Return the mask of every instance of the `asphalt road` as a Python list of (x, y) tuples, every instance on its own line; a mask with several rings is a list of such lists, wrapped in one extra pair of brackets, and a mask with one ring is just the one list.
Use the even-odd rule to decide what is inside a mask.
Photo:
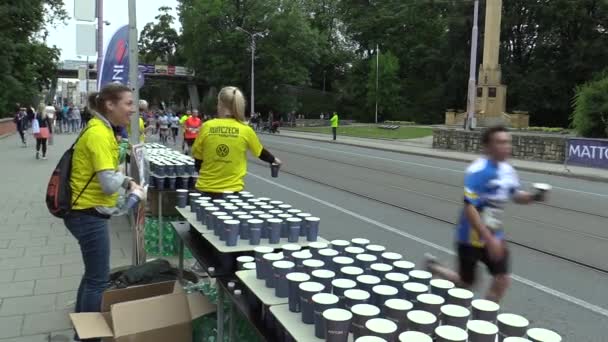
[[(262, 136), (265, 146), (282, 159), (285, 165), (280, 178), (270, 180), (268, 168), (252, 160), (248, 182), (249, 190), (288, 202), (322, 217), (322, 234), (329, 239), (340, 238), (366, 237), (404, 255), (412, 261), (420, 262), (424, 252), (432, 252), (449, 263), (453, 263), (453, 229), (462, 201), (462, 182), (465, 163), (282, 137)], [(575, 179), (525, 172), (519, 172), (524, 186), (540, 181), (552, 184), (554, 188), (549, 201), (545, 205), (522, 206), (513, 205), (508, 208), (506, 224), (509, 237), (514, 243), (511, 247), (513, 258), (514, 284), (503, 304), (503, 310), (522, 314), (530, 319), (534, 325), (550, 328), (560, 332), (567, 341), (608, 341), (607, 325), (608, 321), (608, 274), (584, 266), (607, 269), (608, 242), (608, 185)]]

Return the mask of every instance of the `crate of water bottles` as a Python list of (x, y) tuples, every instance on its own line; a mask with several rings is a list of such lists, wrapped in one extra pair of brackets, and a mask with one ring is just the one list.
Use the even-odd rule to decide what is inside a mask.
[(317, 241), (319, 232), (320, 219), (314, 216), (281, 201), (256, 196), (245, 191), (239, 193), (225, 192), (222, 199), (212, 199), (194, 191), (177, 189), (177, 206), (181, 210), (189, 208), (190, 212), (195, 215), (196, 221), (204, 227), (203, 234), (212, 234), (227, 246), (248, 245), (254, 246), (262, 244), (299, 243), (305, 243)]
[(146, 144), (146, 149), (147, 175), (150, 186), (159, 191), (170, 190), (175, 190), (180, 188), (187, 189), (193, 189), (198, 178), (195, 168), (195, 163), (193, 158), (174, 150), (152, 146), (150, 148)]

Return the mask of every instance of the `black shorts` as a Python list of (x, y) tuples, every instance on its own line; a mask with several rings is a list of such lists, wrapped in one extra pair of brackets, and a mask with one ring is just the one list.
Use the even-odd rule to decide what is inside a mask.
[(192, 147), (196, 139), (185, 139), (185, 141), (189, 147)]
[(489, 256), (487, 248), (480, 248), (465, 244), (458, 244), (458, 252), (459, 274), (462, 281), (466, 284), (471, 285), (474, 283), (476, 276), (476, 267), (479, 260), (484, 264), (485, 264), (489, 272), (493, 276), (500, 275), (509, 273), (510, 256), (507, 248), (505, 254), (500, 260), (492, 260)]

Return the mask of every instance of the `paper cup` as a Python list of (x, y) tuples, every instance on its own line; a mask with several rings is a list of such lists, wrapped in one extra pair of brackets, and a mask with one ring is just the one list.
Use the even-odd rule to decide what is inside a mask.
[(203, 223), (207, 226), (207, 230), (214, 230), (213, 213), (221, 210), (217, 207), (213, 206), (214, 207), (206, 207), (204, 210), (204, 218)]
[(281, 204), (277, 206), (279, 207), (277, 208), (281, 208), (280, 209), (285, 211), (293, 208), (293, 206), (288, 204)]
[(497, 326), (492, 323), (484, 321), (478, 320), (470, 320), (467, 324), (467, 329), (469, 336), (469, 342), (494, 342), (497, 336), (498, 332)]
[(347, 257), (341, 256), (337, 256), (332, 259), (332, 263), (333, 269), (337, 270), (337, 271), (342, 269), (344, 267), (350, 266), (354, 266), (354, 259)]
[(380, 316), (381, 312), (379, 308), (373, 305), (367, 304), (358, 304), (351, 307), (350, 310), (353, 315), (353, 319), (351, 329), (354, 339), (357, 340), (361, 336), (366, 335), (365, 323), (369, 320)]
[(273, 263), (282, 259), (283, 258), (280, 254), (276, 253), (269, 253), (262, 256), (264, 261), (261, 266), (265, 268), (264, 273), (265, 285), (269, 288), (275, 288), (275, 281), (274, 272), (272, 266)]
[(390, 320), (397, 324), (399, 331), (403, 331), (407, 330), (407, 313), (413, 309), (413, 304), (408, 301), (403, 299), (393, 298), (385, 301), (382, 307), (385, 318)]
[(188, 204), (188, 190), (182, 189), (178, 189), (177, 192), (177, 206), (180, 208), (185, 208)]
[(386, 247), (380, 245), (370, 244), (368, 246), (367, 244), (365, 248), (367, 252), (367, 253), (371, 254), (377, 257), (377, 258), (381, 258), (381, 255), (386, 251)]
[(421, 332), (430, 335), (432, 335), (435, 329), (438, 325), (438, 321), (436, 316), (429, 312), (424, 311), (420, 310), (412, 310), (407, 313), (407, 321), (408, 329)]
[(406, 331), (408, 332), (404, 332), (399, 335), (399, 342), (433, 342), (433, 339), (428, 335), (420, 332), (414, 331)]
[(316, 258), (320, 258), (319, 251), (323, 249), (327, 249), (328, 248), (328, 244), (323, 242), (313, 242), (308, 245), (310, 253)]
[(339, 305), (340, 308), (346, 308), (345, 302), (344, 291), (355, 288), (357, 284), (355, 281), (349, 279), (339, 278), (337, 279), (333, 279), (331, 283), (332, 287), (332, 291), (334, 295), (338, 296), (340, 300)]
[(379, 263), (375, 263), (369, 266), (372, 272), (372, 274), (380, 278), (380, 279), (384, 279), (385, 275), (393, 270), (393, 266), (389, 264)]
[(256, 264), (253, 262), (249, 262), (251, 263), (247, 263), (243, 264), (243, 270), (256, 270)]
[(298, 272), (307, 273), (304, 264), (303, 266), (303, 261), (312, 258), (312, 255), (307, 251), (309, 250), (302, 250), (304, 251), (295, 252), (291, 254), (293, 261), (296, 265), (296, 271)]
[(300, 218), (295, 218), (291, 217), (293, 218), (287, 218), (288, 226), (288, 235), (287, 237), (289, 242), (293, 243), (298, 242), (302, 221)]
[(371, 266), (372, 264), (376, 263), (378, 259), (375, 255), (369, 254), (358, 254), (355, 259), (356, 261), (356, 266), (357, 266), (363, 269), (367, 273), (372, 273)]
[(307, 235), (308, 227), (308, 223), (306, 220), (307, 217), (312, 217), (312, 215), (308, 213), (297, 213), (299, 214), (295, 214), (295, 216), (303, 220), (300, 231), (300, 237), (306, 237)]
[(316, 269), (311, 272), (312, 280), (312, 281), (317, 282), (323, 284), (325, 288), (323, 292), (330, 293), (332, 293), (332, 281), (335, 277), (336, 275), (334, 271), (323, 269)]
[(239, 231), (239, 236), (241, 240), (249, 240), (250, 235), (249, 232), (249, 220), (255, 219), (254, 218), (254, 217), (250, 215), (241, 215), (237, 217), (240, 222)]
[(356, 259), (356, 256), (360, 254), (364, 254), (365, 253), (365, 249), (360, 247), (353, 246), (349, 246), (344, 249), (344, 255), (351, 258)]
[(395, 323), (389, 320), (381, 318), (374, 318), (369, 320), (365, 323), (365, 327), (369, 335), (379, 337), (384, 339), (388, 341), (394, 341), (396, 337), (398, 327)]
[(286, 244), (281, 247), (282, 251), (283, 249), (284, 259), (291, 261), (294, 261), (292, 255), (295, 252), (297, 252), (301, 250), (301, 246), (296, 244)]
[(335, 272), (337, 270), (332, 260), (334, 258), (338, 256), (339, 256), (339, 252), (336, 250), (328, 248), (320, 250), (317, 251), (318, 257), (321, 260), (325, 263), (327, 269), (329, 269)]
[(371, 292), (373, 287), (380, 284), (381, 283), (381, 279), (373, 275), (369, 275), (366, 274), (359, 276), (356, 278), (359, 288), (368, 292)]
[(357, 342), (388, 342), (384, 339), (379, 337), (373, 336), (361, 336), (354, 341)]
[(269, 202), (270, 205), (277, 206), (284, 204), (284, 202), (282, 201), (277, 200), (273, 200)]
[(553, 331), (547, 329), (539, 328), (532, 328), (527, 330), (526, 335), (527, 338), (534, 342), (561, 342), (562, 340), (561, 336)]
[(233, 221), (234, 219), (233, 217), (229, 215), (224, 215), (226, 216), (219, 216), (216, 218), (218, 223), (219, 229), (219, 237), (220, 241), (226, 241), (227, 234), (226, 221)]
[(199, 199), (202, 195), (200, 193), (196, 192), (190, 192), (188, 195), (189, 200), (188, 201), (191, 208), (191, 212), (194, 212), (194, 205), (195, 201)]
[(298, 209), (295, 209), (291, 208), (293, 209), (288, 209), (287, 212), (288, 213), (292, 215), (296, 215), (302, 213), (302, 210)]
[(361, 304), (368, 304), (371, 296), (369, 292), (357, 289), (349, 289), (344, 292), (345, 302), (345, 309), (350, 310), (354, 305)]
[(527, 319), (519, 315), (512, 314), (508, 313), (504, 313), (497, 316), (497, 325), (499, 329), (499, 334), (502, 338), (509, 337), (521, 337), (525, 335), (530, 323)]
[(436, 342), (467, 342), (468, 338), (468, 333), (464, 330), (458, 327), (451, 326), (447, 325), (443, 325), (436, 328), (435, 330)]
[(352, 246), (355, 246), (361, 248), (366, 248), (364, 247), (370, 244), (370, 240), (363, 238), (355, 238), (351, 239), (351, 241)]
[(270, 209), (272, 210), (268, 210), (268, 213), (274, 216), (276, 216), (284, 214), (285, 213), (281, 210), (277, 209)]
[(240, 227), (240, 221), (236, 220), (226, 220), (225, 219), (224, 224), (226, 243), (227, 246), (236, 246), (238, 242), (239, 233)]
[(405, 290), (403, 289), (403, 285), (409, 280), (409, 276), (405, 274), (396, 272), (389, 272), (384, 275), (384, 279), (388, 285), (392, 286), (398, 289), (400, 297), (405, 298)]
[(347, 267), (342, 267), (339, 271), (339, 273), (341, 277), (355, 281), (357, 277), (364, 274), (364, 270), (358, 267), (352, 266), (345, 266)]
[(405, 292), (405, 299), (409, 300), (410, 301), (416, 305), (417, 299), (417, 297), (421, 294), (428, 293), (428, 286), (426, 285), (414, 282), (408, 282), (403, 285), (403, 288)]
[(449, 290), (455, 287), (454, 283), (450, 281), (442, 279), (432, 279), (430, 282), (430, 290), (432, 294), (438, 295), (446, 299), (448, 290)]
[(281, 228), (283, 221), (284, 220), (274, 218), (266, 220), (268, 224), (269, 230), (269, 243), (272, 244), (276, 244), (280, 242), (281, 234)]
[(379, 307), (382, 307), (386, 301), (390, 299), (397, 298), (398, 294), (398, 290), (392, 286), (384, 285), (377, 285), (372, 288), (371, 295), (371, 304), (375, 305)]
[(237, 267), (239, 270), (243, 270), (244, 268), (244, 264), (249, 263), (251, 263), (255, 262), (255, 258), (251, 256), (240, 256), (236, 258), (237, 263)]
[(300, 298), (301, 304), (302, 322), (306, 324), (314, 324), (314, 308), (312, 298), (314, 295), (323, 291), (324, 287), (322, 284), (314, 282), (304, 282), (299, 285)]
[(429, 285), (432, 278), (432, 274), (429, 272), (421, 270), (413, 270), (408, 273), (408, 274), (412, 280), (411, 281), (420, 283), (422, 284)]
[(266, 261), (263, 259), (263, 255), (271, 253), (273, 253), (274, 250), (272, 248), (264, 246), (259, 246), (261, 247), (256, 247), (254, 250), (254, 257), (256, 265), (256, 278), (259, 279), (266, 279), (269, 273), (264, 273), (268, 270), (264, 267), (263, 263)]
[(301, 311), (300, 304), (300, 297), (299, 284), (310, 281), (311, 277), (305, 273), (297, 272), (293, 272), (286, 275), (286, 278), (288, 282), (288, 300), (289, 310), (292, 312), (298, 313)]
[(401, 260), (402, 260), (403, 256), (401, 254), (392, 252), (384, 252), (386, 253), (382, 253), (381, 257), (382, 263), (388, 264), (391, 265), (395, 262)]
[(308, 217), (304, 219), (307, 223), (307, 241), (312, 242), (313, 242), (317, 241), (319, 232), (320, 219), (316, 217)]
[(393, 262), (392, 266), (394, 267), (394, 271), (406, 274), (409, 274), (409, 272), (415, 269), (415, 264), (409, 261), (404, 260), (401, 260)]
[(480, 320), (487, 321), (492, 323), (496, 323), (498, 313), (500, 306), (495, 302), (483, 299), (477, 299), (472, 301), (472, 306), (471, 304), (472, 312), (472, 316), (474, 320)]
[(330, 243), (333, 249), (337, 250), (340, 254), (344, 253), (345, 248), (347, 248), (350, 244), (350, 242), (345, 240), (334, 240), (330, 242)]
[(220, 237), (220, 241), (221, 239), (221, 231), (223, 228), (221, 220), (218, 218), (225, 216), (227, 216), (227, 213), (223, 211), (214, 211), (211, 217), (211, 221), (213, 222), (212, 226), (213, 224), (214, 235)]
[(447, 304), (442, 306), (440, 310), (442, 319), (442, 324), (445, 325), (455, 326), (462, 329), (466, 329), (466, 325), (468, 321), (470, 316), (470, 312), (467, 308), (460, 306), (452, 304)]
[(263, 221), (258, 219), (247, 220), (249, 228), (249, 244), (252, 245), (259, 245), (261, 240)]
[(317, 269), (321, 269), (326, 265), (321, 260), (313, 259), (307, 259), (302, 262), (307, 274), (312, 274), (313, 271)]
[[(210, 208), (214, 206), (213, 204), (206, 202), (199, 202), (200, 204), (196, 212), (197, 217), (197, 221), (201, 222), (202, 224), (207, 225), (207, 224), (206, 220), (207, 216), (206, 208)], [(208, 226), (207, 229), (209, 229)]]
[(322, 318), (325, 323), (326, 330), (325, 331), (325, 341), (330, 342), (347, 342), (348, 340), (351, 323), (353, 317), (352, 313), (346, 310), (341, 309), (337, 308), (331, 308), (323, 312)]
[(417, 303), (416, 308), (420, 310), (429, 312), (433, 314), (438, 317), (440, 315), (441, 309), (445, 302), (445, 299), (437, 295), (432, 294), (428, 294), (424, 293), (426, 294), (421, 294), (417, 296)]
[(263, 221), (262, 230), (262, 234), (261, 238), (264, 239), (268, 239), (270, 234), (270, 223), (267, 221), (274, 218), (274, 216), (267, 214), (263, 214), (258, 216), (259, 219)]
[(532, 341), (526, 338), (520, 337), (508, 337), (500, 341), (500, 339), (499, 338), (499, 342), (530, 342)]
[(474, 296), (473, 292), (465, 289), (459, 288), (455, 288), (448, 290), (447, 304), (453, 304), (465, 307), (470, 308), (472, 300)]
[(274, 278), (275, 292), (275, 296), (279, 298), (287, 298), (289, 294), (289, 289), (288, 282), (286, 278), (287, 274), (294, 272), (295, 264), (290, 261), (280, 260), (282, 261), (277, 261), (272, 264), (273, 274)]
[(312, 298), (314, 313), (315, 336), (318, 338), (325, 339), (326, 327), (325, 322), (323, 318), (323, 312), (329, 309), (336, 308), (339, 300), (337, 296), (327, 293), (316, 293)]

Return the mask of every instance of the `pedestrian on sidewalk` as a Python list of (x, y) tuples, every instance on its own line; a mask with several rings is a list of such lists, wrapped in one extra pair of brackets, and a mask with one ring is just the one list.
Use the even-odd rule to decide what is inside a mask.
[(517, 173), (507, 160), (511, 153), (512, 148), (510, 135), (505, 127), (499, 126), (487, 129), (482, 135), (481, 142), (484, 148), (485, 155), (475, 161), (467, 168), (464, 183), (464, 205), (456, 230), (456, 240), (458, 257), (458, 273), (441, 266), (432, 255), (427, 255), (427, 268), (436, 276), (447, 279), (464, 288), (472, 288), (476, 279), (476, 266), (479, 261), (485, 264), (493, 278), (492, 283), (486, 294), (486, 299), (499, 303), (510, 284), (510, 254), (505, 238), (505, 231), (503, 225), (504, 208), (510, 200), (522, 205), (545, 200), (544, 192), (534, 194), (520, 190), (520, 183)]
[(337, 112), (334, 112), (330, 120), (332, 129), (333, 139), (335, 142), (337, 138), (337, 131), (339, 124), (339, 118)]
[[(103, 293), (109, 283), (110, 263), (110, 236), (108, 222), (117, 205), (118, 191), (122, 188), (129, 190), (143, 190), (133, 180), (118, 171), (118, 144), (112, 127), (126, 127), (134, 110), (134, 102), (130, 88), (121, 84), (111, 83), (102, 88), (100, 92), (93, 93), (88, 97), (89, 108), (92, 112), (93, 117), (74, 146), (71, 171), (72, 209), (64, 219), (65, 226), (78, 241), (84, 261), (84, 274), (77, 292), (75, 312), (99, 312)], [(76, 335), (76, 341), (80, 340)]]
[(244, 178), (247, 173), (247, 153), (248, 149), (255, 157), (268, 163), (281, 164), (280, 160), (275, 157), (262, 146), (254, 130), (245, 123), (245, 97), (237, 87), (225, 87), (218, 93), (218, 118), (205, 122), (200, 133), (193, 146), (192, 151), (199, 177), (195, 188), (213, 198), (221, 198), (224, 191), (241, 192), (244, 188)]
[(184, 132), (185, 146), (184, 153), (188, 155), (198, 135), (202, 125), (202, 121), (199, 117), (199, 113), (198, 110), (193, 110), (192, 116), (187, 119), (184, 123), (184, 127), (185, 133)]
[(82, 120), (80, 109), (79, 110), (78, 106), (74, 106), (70, 115), (71, 125), (71, 129), (72, 133), (78, 133), (80, 130), (80, 123)]
[(37, 127), (36, 131), (38, 131), (33, 133), (36, 140), (36, 151), (35, 158), (40, 160), (40, 152), (42, 149), (42, 159), (45, 160), (47, 159), (47, 142), (50, 137), (52, 133), (52, 120), (48, 116), (48, 112), (45, 107), (41, 107), (39, 112), (35, 116), (34, 120), (36, 121), (32, 123), (32, 130), (34, 131), (34, 127)]
[(22, 144), (22, 147), (27, 147), (27, 144), (25, 134), (26, 129), (27, 125), (27, 113), (26, 108), (22, 107), (18, 107), (17, 110), (13, 119), (13, 121), (20, 136)]

